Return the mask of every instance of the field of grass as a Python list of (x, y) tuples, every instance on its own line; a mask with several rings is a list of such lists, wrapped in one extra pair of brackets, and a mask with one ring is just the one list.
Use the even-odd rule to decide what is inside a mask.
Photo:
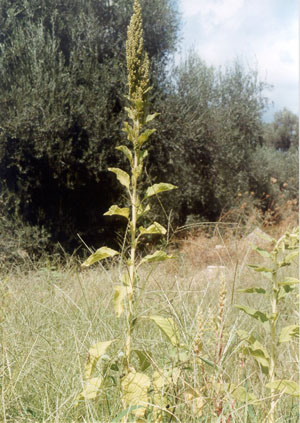
[[(173, 318), (179, 328), (181, 345), (186, 345), (184, 349), (172, 347), (162, 332), (147, 319), (137, 322), (135, 330), (135, 346), (140, 350), (146, 351), (152, 362), (146, 371), (150, 378), (160, 369), (179, 369), (176, 375), (171, 372), (172, 383), (162, 395), (167, 396), (167, 402), (159, 406), (169, 411), (159, 418), (149, 413), (148, 422), (217, 422), (262, 423), (268, 414), (270, 393), (266, 387), (266, 377), (254, 358), (243, 354), (245, 345), (238, 333), (239, 329), (256, 334), (263, 345), (268, 345), (268, 337), (259, 323), (237, 309), (234, 304), (248, 305), (264, 311), (268, 306), (265, 295), (239, 293), (237, 289), (252, 286), (266, 286), (266, 279), (248, 267), (249, 263), (261, 264), (267, 261), (251, 249), (252, 240), (240, 233), (236, 235), (229, 231), (225, 235), (215, 229), (213, 236), (207, 237), (202, 232), (182, 240), (174, 251), (177, 259), (144, 268), (140, 279), (147, 280), (137, 307), (146, 315), (159, 315)], [(118, 283), (121, 270), (116, 259), (107, 267), (97, 264), (83, 271), (74, 259), (61, 265), (49, 260), (1, 270), (1, 363), (0, 380), (1, 390), (0, 422), (102, 422), (125, 421), (120, 415), (123, 409), (120, 399), (120, 381), (122, 377), (117, 368), (111, 371), (108, 381), (96, 399), (77, 401), (84, 384), (84, 370), (89, 347), (99, 341), (121, 338), (124, 332), (124, 320), (116, 318), (112, 304), (113, 298), (112, 286)], [(298, 343), (296, 339), (279, 345), (278, 351), (277, 378), (298, 381)], [(276, 423), (295, 423), (299, 421), (298, 398), (281, 393), (277, 395)], [(280, 306), (279, 327), (298, 324), (298, 295), (295, 289)], [(95, 373), (103, 371), (103, 367), (121, 352), (113, 344), (107, 352), (107, 357), (99, 362)], [(285, 276), (297, 277), (298, 273), (296, 258), (291, 266), (283, 268)], [(255, 242), (265, 242), (255, 237)]]

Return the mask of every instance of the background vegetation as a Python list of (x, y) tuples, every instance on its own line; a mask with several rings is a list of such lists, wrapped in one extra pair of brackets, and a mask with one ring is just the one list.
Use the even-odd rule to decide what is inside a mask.
[[(114, 246), (117, 233), (123, 228), (122, 219), (102, 217), (112, 203), (124, 204), (120, 188), (106, 168), (126, 165), (115, 147), (124, 137), (121, 131), (127, 87), (126, 82), (125, 42), (132, 4), (126, 0), (116, 2), (107, 0), (43, 1), (32, 0), (22, 1), (0, 0), (0, 188), (1, 202), (0, 231), (4, 250), (12, 256), (16, 248), (10, 248), (11, 240), (17, 239), (17, 247), (32, 255), (59, 244), (70, 253), (81, 244), (77, 232), (91, 246), (108, 244)], [(145, 48), (149, 55), (152, 90), (151, 95), (152, 110), (162, 112), (155, 123), (157, 128), (147, 163), (148, 178), (153, 182), (168, 181), (180, 187), (174, 195), (165, 194), (168, 213), (172, 210), (171, 221), (174, 228), (191, 222), (216, 221), (243, 200), (239, 195), (252, 192), (251, 200), (257, 209), (281, 217), (274, 207), (281, 207), (285, 201), (293, 201), (298, 188), (297, 153), (298, 122), (296, 116), (286, 110), (276, 114), (273, 123), (265, 124), (261, 117), (268, 103), (265, 97), (266, 84), (259, 80), (254, 70), (244, 68), (238, 61), (222, 70), (208, 66), (192, 51), (175, 67), (169, 65), (180, 40), (180, 18), (175, 0), (142, 1)], [(159, 205), (152, 212), (167, 220)]]
[[(141, 145), (153, 131), (146, 130), (137, 140), (144, 119), (140, 97), (131, 97), (131, 114), (135, 136), (131, 136), (130, 124), (125, 125), (129, 140), (133, 141), (135, 161), (125, 145), (121, 148), (131, 163), (131, 183), (127, 173), (114, 167), (110, 169), (128, 190), (131, 201), (127, 204), (114, 179), (107, 172), (109, 166), (127, 166), (113, 149), (120, 144), (120, 128), (127, 89), (124, 60), (126, 29), (132, 9), (126, 1), (8, 2), (0, 1), (1, 18), (0, 63), (0, 98), (1, 102), (0, 161), (1, 195), (0, 237), (0, 420), (4, 422), (168, 422), (172, 421), (206, 423), (295, 423), (299, 420), (297, 371), (298, 363), (299, 314), (296, 310), (299, 230), (289, 230), (297, 225), (297, 120), (288, 110), (276, 114), (273, 124), (263, 124), (261, 116), (267, 103), (263, 96), (264, 86), (254, 71), (244, 69), (238, 61), (223, 71), (209, 67), (193, 52), (173, 70), (166, 72), (169, 57), (176, 47), (179, 23), (176, 5), (170, 1), (143, 2), (146, 48), (149, 52), (153, 87), (151, 100), (154, 110), (163, 113), (155, 121), (156, 128), (144, 179), (136, 192), (137, 181), (146, 154), (140, 151)], [(169, 184), (156, 184), (162, 179), (179, 185), (179, 189), (166, 201), (173, 210), (171, 225), (185, 225), (177, 229), (176, 245), (168, 246), (169, 256), (161, 250), (143, 257), (136, 250), (137, 209), (142, 214), (137, 197), (147, 185), (146, 198), (175, 187)], [(112, 206), (106, 214), (128, 216), (131, 239), (130, 260), (126, 260), (126, 235), (122, 248), (123, 261), (115, 250), (105, 247), (96, 250), (80, 267), (76, 256), (61, 261), (61, 252), (72, 251), (78, 244), (75, 237), (77, 230), (90, 245), (118, 242), (123, 230), (118, 218), (100, 216), (115, 201), (132, 209)], [(171, 233), (156, 222), (145, 228), (137, 228), (141, 235)], [(155, 209), (151, 202), (152, 213), (168, 220), (161, 205)], [(281, 240), (272, 239), (258, 228), (261, 224), (273, 226), (263, 229)], [(187, 237), (184, 231), (195, 223), (198, 230)], [(146, 77), (149, 62), (145, 59), (142, 74)], [(126, 333), (125, 349), (115, 341), (123, 339)], [(103, 266), (95, 262), (105, 257), (110, 257)], [(36, 260), (46, 248), (52, 252)], [(177, 256), (176, 260), (156, 261)]]

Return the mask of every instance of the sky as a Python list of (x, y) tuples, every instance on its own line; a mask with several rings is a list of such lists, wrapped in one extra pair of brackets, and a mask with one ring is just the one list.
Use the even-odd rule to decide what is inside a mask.
[(258, 71), (260, 79), (273, 86), (272, 91), (266, 90), (265, 94), (274, 104), (265, 115), (265, 120), (270, 121), (275, 111), (280, 110), (285, 107), (297, 114), (299, 113), (298, 68), (299, 59), (298, 32), (298, 0), (179, 0), (179, 8), (182, 15), (182, 55), (192, 47), (208, 65), (222, 66), (231, 63), (237, 58), (247, 67)]

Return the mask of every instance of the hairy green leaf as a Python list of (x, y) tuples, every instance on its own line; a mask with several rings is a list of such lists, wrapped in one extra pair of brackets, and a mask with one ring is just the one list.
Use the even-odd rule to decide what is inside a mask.
[(144, 160), (148, 155), (148, 151), (146, 150), (140, 150), (139, 153), (139, 159), (142, 163)]
[(99, 342), (90, 347), (90, 348), (88, 352), (88, 357), (87, 362), (85, 368), (85, 376), (87, 379), (90, 378), (99, 359), (102, 355), (104, 355), (107, 349), (114, 341), (115, 340), (112, 340), (108, 341)]
[(238, 330), (237, 333), (239, 337), (243, 340), (247, 342), (247, 346), (244, 350), (245, 355), (246, 354), (250, 354), (261, 366), (262, 370), (264, 374), (268, 374), (269, 372), (269, 362), (270, 358), (269, 354), (267, 350), (253, 335), (249, 335), (247, 331), (242, 330)]
[(167, 231), (166, 230), (164, 227), (157, 222), (155, 222), (147, 228), (146, 229), (143, 227), (142, 226), (139, 228), (141, 235), (150, 234), (160, 234), (165, 235)]
[(300, 397), (299, 396), (299, 384), (293, 381), (289, 380), (276, 380), (276, 381), (265, 384), (268, 389), (274, 389), (278, 392), (288, 394), (292, 396)]
[(152, 134), (157, 130), (155, 129), (148, 129), (144, 131), (138, 138), (138, 142), (139, 146), (141, 146), (147, 141), (151, 134)]
[(249, 267), (256, 271), (257, 272), (269, 273), (272, 274), (272, 269), (268, 268), (255, 265), (248, 265), (248, 267)]
[(237, 305), (235, 307), (243, 311), (250, 316), (254, 318), (264, 324), (265, 323), (269, 321), (269, 320), (266, 314), (260, 311), (247, 306)]
[(155, 114), (151, 114), (146, 117), (145, 123), (149, 123), (150, 122), (154, 119), (160, 114), (158, 113), (153, 113)]
[(116, 174), (117, 178), (121, 184), (127, 188), (129, 191), (130, 183), (130, 178), (127, 172), (123, 171), (122, 169), (116, 168), (108, 168), (108, 170)]
[(107, 247), (101, 247), (94, 253), (87, 258), (81, 266), (86, 267), (88, 267), (96, 262), (110, 257), (114, 257), (116, 255), (120, 253), (116, 251)]
[(178, 188), (177, 187), (171, 184), (165, 183), (157, 183), (159, 184), (155, 184), (147, 189), (146, 194), (146, 198), (148, 198), (159, 193), (171, 190)]
[(281, 343), (288, 342), (294, 338), (299, 338), (299, 325), (291, 325), (283, 328), (282, 329), (280, 333), (278, 342)]
[(114, 215), (117, 215), (122, 216), (128, 219), (129, 217), (129, 208), (121, 208), (116, 205), (112, 205), (106, 213), (103, 214), (106, 215), (110, 216)]
[(255, 340), (253, 343), (248, 346), (249, 353), (261, 366), (262, 370), (264, 374), (269, 374), (269, 366), (270, 358), (268, 353), (266, 349), (259, 341)]
[(166, 318), (156, 315), (151, 315), (153, 316), (149, 316), (149, 319), (155, 322), (156, 324), (162, 331), (167, 337), (174, 346), (179, 346), (180, 342), (179, 341), (180, 337), (179, 336), (179, 331), (177, 326), (172, 318)]
[(146, 255), (141, 261), (140, 264), (147, 263), (163, 261), (170, 259), (174, 259), (176, 257), (172, 255), (166, 255), (168, 254), (163, 251), (160, 250), (150, 255)]

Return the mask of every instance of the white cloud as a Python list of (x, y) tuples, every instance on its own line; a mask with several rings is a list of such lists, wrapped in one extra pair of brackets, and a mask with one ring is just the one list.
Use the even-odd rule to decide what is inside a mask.
[(203, 17), (208, 17), (213, 18), (213, 21), (217, 24), (221, 20), (225, 20), (234, 16), (237, 11), (242, 5), (244, 2), (244, 0), (212, 0), (208, 1), (190, 0), (181, 0), (181, 8), (183, 12), (184, 16), (188, 18), (196, 15), (200, 15)]
[(282, 0), (180, 0), (184, 19), (184, 48), (193, 46), (199, 54), (208, 64), (219, 65), (230, 63), (237, 57), (242, 58), (249, 65), (257, 68), (262, 79), (267, 78), (267, 82), (275, 86), (273, 92), (268, 94), (277, 104), (278, 108), (287, 107), (296, 112), (298, 103), (298, 27), (297, 14), (293, 13), (297, 7), (297, 0), (292, 0), (288, 3)]

